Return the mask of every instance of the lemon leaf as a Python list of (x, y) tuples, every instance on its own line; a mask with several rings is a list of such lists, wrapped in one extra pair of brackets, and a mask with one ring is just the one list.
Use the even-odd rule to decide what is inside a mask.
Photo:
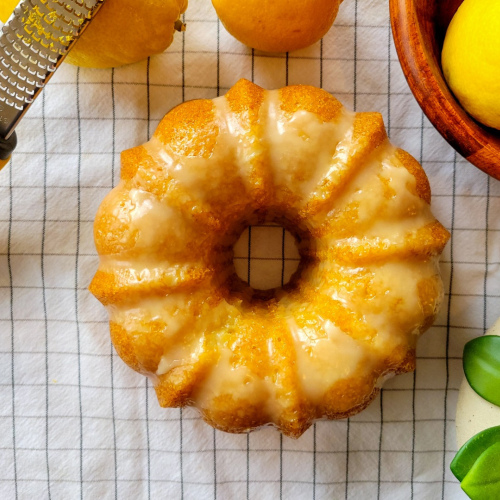
[(479, 337), (467, 343), (464, 348), (463, 364), (465, 375), (470, 385), (474, 390), (478, 394), (490, 403), (500, 406), (500, 337), (493, 335), (486, 335), (488, 336)]
[(476, 461), (464, 479), (461, 484), (462, 488), (472, 500), (498, 500), (500, 497), (500, 442), (496, 443), (485, 450)]
[(500, 426), (496, 426), (485, 430), (477, 434), (467, 441), (460, 449), (450, 464), (450, 468), (452, 472), (459, 481), (463, 480), (471, 469), (474, 464), (484, 451), (493, 445), (500, 442)]

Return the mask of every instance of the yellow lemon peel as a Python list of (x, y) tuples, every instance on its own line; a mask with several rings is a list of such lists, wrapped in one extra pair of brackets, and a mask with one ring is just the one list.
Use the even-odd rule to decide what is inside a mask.
[(176, 23), (187, 8), (187, 0), (107, 0), (99, 12), (68, 55), (66, 61), (79, 66), (104, 68), (120, 66), (142, 60), (152, 55), (163, 52), (173, 41)]
[(500, 129), (500, 2), (496, 0), (465, 0), (459, 8), (448, 29), (444, 44), (442, 55), (442, 65), (444, 74), (448, 84), (455, 95), (467, 112), (480, 122), (490, 127)]
[(300, 49), (311, 45), (321, 39), (331, 27), (336, 17), (342, 0), (304, 0), (292, 2), (285, 0), (211, 0), (221, 21), (227, 30), (238, 40), (248, 46), (260, 50), (270, 52), (286, 52)]

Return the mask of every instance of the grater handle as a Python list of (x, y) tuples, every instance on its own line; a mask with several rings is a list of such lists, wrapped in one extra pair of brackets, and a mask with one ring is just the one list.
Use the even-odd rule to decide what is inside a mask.
[(15, 132), (10, 135), (9, 139), (5, 139), (0, 136), (0, 171), (9, 161), (11, 155), (15, 148), (17, 144), (17, 137)]

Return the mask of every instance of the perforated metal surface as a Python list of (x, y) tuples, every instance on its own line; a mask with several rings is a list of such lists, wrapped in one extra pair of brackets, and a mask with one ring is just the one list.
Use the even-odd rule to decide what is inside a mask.
[(67, 54), (73, 44), (105, 0), (22, 0), (13, 15), (3, 28), (0, 37), (0, 136), (9, 137), (16, 125)]

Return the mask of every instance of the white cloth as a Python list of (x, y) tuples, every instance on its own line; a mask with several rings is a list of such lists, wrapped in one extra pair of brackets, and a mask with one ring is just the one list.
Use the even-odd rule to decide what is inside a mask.
[[(226, 34), (208, 0), (191, 0), (186, 16), (188, 28), (163, 55), (115, 71), (79, 69), (64, 64), (18, 128), (19, 145), (11, 163), (0, 174), (0, 499), (145, 499), (149, 498), (190, 499), (409, 499), (466, 498), (448, 468), (455, 451), (454, 417), (457, 393), (462, 376), (461, 355), (465, 341), (480, 334), (496, 320), (500, 306), (500, 218), (500, 185), (458, 156), (424, 118), (403, 77), (392, 41), (387, 0), (345, 0), (335, 24), (322, 42), (288, 56), (254, 53)], [(119, 178), (119, 151), (145, 142), (163, 115), (184, 100), (223, 94), (242, 76), (270, 89), (300, 82), (321, 86), (338, 97), (346, 106), (361, 111), (382, 111), (392, 141), (422, 161), (432, 184), (434, 213), (454, 234), (441, 259), (446, 298), (435, 324), (419, 343), (417, 373), (393, 378), (370, 408), (348, 421), (319, 422), (296, 441), (283, 437), (270, 427), (248, 435), (231, 435), (214, 431), (190, 409), (161, 409), (147, 380), (126, 367), (111, 348), (106, 311), (86, 289), (98, 265), (91, 228), (98, 205)], [(257, 259), (271, 256), (269, 248), (257, 244), (261, 228), (252, 235), (252, 279), (282, 263)], [(247, 247), (241, 244), (237, 255), (243, 274), (247, 266)], [(270, 228), (266, 239), (281, 242), (282, 231)], [(293, 266), (293, 256), (286, 254), (286, 266)]]

